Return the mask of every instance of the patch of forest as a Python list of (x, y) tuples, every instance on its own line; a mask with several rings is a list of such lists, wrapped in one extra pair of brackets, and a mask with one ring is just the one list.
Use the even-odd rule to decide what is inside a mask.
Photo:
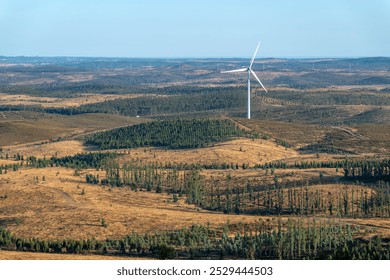
[(108, 131), (94, 134), (85, 138), (85, 143), (89, 145), (94, 145), (103, 150), (110, 149), (133, 148), (149, 146), (164, 147), (172, 149), (181, 149), (205, 147), (217, 142), (227, 141), (237, 137), (247, 136), (248, 133), (238, 127), (235, 123), (227, 119), (177, 119), (168, 121), (156, 121), (115, 129)]
[[(27, 156), (25, 159), (23, 155), (18, 154), (13, 158), (16, 160), (20, 160), (20, 164), (25, 166), (38, 168), (53, 167), (63, 167), (79, 169), (83, 169), (92, 168), (97, 169), (102, 168), (110, 164), (117, 155), (116, 153), (85, 153), (62, 157), (53, 156), (49, 158), (38, 158), (34, 156)], [(2, 168), (0, 165), (0, 172)], [(7, 167), (4, 168), (6, 171)]]
[(236, 89), (225, 91), (211, 91), (197, 92), (190, 94), (184, 94), (165, 96), (148, 96), (130, 99), (114, 100), (93, 104), (80, 106), (79, 108), (71, 108), (63, 110), (54, 109), (48, 112), (64, 114), (74, 114), (79, 112), (84, 113), (88, 112), (93, 113), (107, 113), (131, 116), (155, 116), (185, 112), (184, 113), (236, 108), (244, 108), (246, 103), (244, 96), (245, 91)]
[(110, 77), (105, 77), (104, 80), (92, 80), (83, 82), (67, 83), (51, 83), (32, 85), (0, 85), (0, 92), (10, 94), (24, 94), (34, 96), (68, 98), (75, 97), (85, 93), (110, 94), (147, 94), (166, 95), (187, 94), (210, 93), (216, 93), (233, 91), (234, 92), (238, 90), (245, 93), (245, 87), (239, 86), (221, 86), (215, 87), (186, 85), (184, 86), (168, 86), (158, 87), (149, 85), (145, 85), (141, 82), (133, 84), (134, 83), (126, 83), (126, 77), (119, 76), (115, 76), (110, 79), (120, 79), (120, 81), (106, 81)]
[(78, 107), (56, 108), (43, 108), (42, 106), (20, 105), (0, 105), (0, 111), (25, 111), (42, 112), (65, 115), (73, 115), (87, 113), (99, 113), (116, 114), (130, 116), (163, 116), (167, 114), (183, 113), (198, 112), (225, 109), (240, 108), (244, 108), (246, 103), (245, 94), (245, 89), (232, 87), (228, 89), (217, 89), (195, 88), (190, 89), (182, 88), (172, 88), (172, 94), (167, 93), (166, 89), (161, 90), (165, 96), (160, 95), (156, 96), (145, 96), (134, 98), (111, 100), (98, 103), (82, 105)]
[[(278, 220), (276, 227), (269, 220), (265, 221), (260, 220), (256, 225), (242, 225), (239, 229), (242, 233), (233, 232), (234, 236), (231, 237), (229, 224), (218, 230), (203, 226), (197, 225), (187, 228), (166, 232), (157, 232), (153, 234), (141, 234), (133, 233), (119, 240), (113, 240), (109, 239), (101, 241), (95, 239), (81, 240), (42, 240), (34, 238), (30, 239), (20, 238), (13, 235), (8, 231), (0, 227), (0, 248), (8, 250), (53, 253), (78, 254), (94, 254), (132, 256), (153, 257), (161, 259), (283, 259), (287, 260), (302, 259), (358, 259), (362, 260), (375, 259), (389, 260), (389, 241), (376, 236), (367, 240), (356, 237), (359, 232), (360, 228), (331, 221), (322, 222), (314, 219), (305, 225), (304, 221), (298, 219), (285, 222)], [(107, 222), (103, 218), (100, 226), (107, 227)]]

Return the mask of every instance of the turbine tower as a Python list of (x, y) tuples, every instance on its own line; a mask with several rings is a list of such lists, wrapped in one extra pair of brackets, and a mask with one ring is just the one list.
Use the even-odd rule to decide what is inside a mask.
[(228, 73), (243, 72), (247, 72), (248, 74), (248, 83), (247, 102), (247, 118), (249, 119), (251, 118), (250, 103), (250, 92), (251, 94), (250, 87), (250, 82), (251, 74), (253, 75), (260, 84), (265, 91), (267, 92), (266, 88), (264, 86), (260, 80), (252, 69), (252, 66), (257, 53), (260, 45), (260, 42), (259, 42), (256, 49), (254, 54), (250, 62), (250, 63), (249, 67), (245, 68), (227, 71), (223, 71), (220, 73)]

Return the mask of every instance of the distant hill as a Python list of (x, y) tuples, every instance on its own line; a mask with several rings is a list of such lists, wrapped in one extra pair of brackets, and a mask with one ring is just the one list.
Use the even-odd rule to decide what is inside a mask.
[(390, 77), (382, 77), (378, 76), (376, 77), (371, 77), (363, 79), (357, 82), (360, 85), (383, 85), (390, 84)]
[(351, 124), (375, 123), (380, 124), (386, 124), (390, 123), (390, 108), (381, 108), (379, 109), (375, 109), (364, 112), (356, 115), (349, 119), (347, 122)]

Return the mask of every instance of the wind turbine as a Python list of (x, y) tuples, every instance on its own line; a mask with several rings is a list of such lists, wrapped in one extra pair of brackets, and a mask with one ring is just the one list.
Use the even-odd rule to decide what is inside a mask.
[(223, 71), (220, 73), (228, 73), (243, 72), (247, 72), (248, 74), (248, 83), (247, 102), (247, 118), (249, 119), (251, 118), (250, 107), (250, 82), (251, 74), (253, 75), (260, 84), (265, 91), (267, 92), (266, 88), (264, 86), (260, 80), (252, 69), (252, 66), (257, 53), (260, 45), (260, 42), (259, 42), (256, 49), (254, 54), (250, 62), (250, 63), (249, 67), (245, 68), (227, 71)]

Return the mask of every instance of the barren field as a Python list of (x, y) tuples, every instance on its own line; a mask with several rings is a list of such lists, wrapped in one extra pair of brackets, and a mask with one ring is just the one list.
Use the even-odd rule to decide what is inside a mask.
[(12, 251), (8, 251), (0, 250), (0, 259), (3, 260), (145, 260), (151, 258), (140, 258), (121, 256), (94, 255), (82, 254), (62, 254), (44, 253), (22, 252)]
[[(1, 200), (0, 225), (4, 226), (17, 236), (58, 239), (68, 238), (73, 239), (85, 239), (94, 237), (100, 239), (122, 237), (133, 232), (150, 232), (177, 229), (195, 224), (210, 224), (217, 227), (226, 223), (253, 222), (257, 221), (260, 217), (240, 215), (227, 215), (201, 210), (191, 205), (185, 204), (182, 198), (177, 204), (172, 202), (172, 196), (141, 191), (136, 192), (123, 188), (104, 188), (84, 183), (84, 176), (74, 176), (73, 170), (61, 168), (47, 168), (43, 169), (31, 169), (20, 172), (9, 173), (0, 177), (0, 195), (8, 197)], [(108, 227), (103, 227), (101, 223), (103, 217)], [(38, 176), (39, 182), (34, 182), (34, 176)], [(41, 180), (45, 175), (45, 181)]]
[(224, 163), (248, 163), (252, 165), (258, 163), (263, 163), (297, 156), (298, 154), (295, 150), (286, 148), (278, 145), (273, 140), (263, 140), (257, 139), (253, 140), (247, 139), (239, 139), (216, 144), (212, 147), (200, 149), (178, 150), (167, 150), (155, 148), (144, 148), (132, 149), (129, 155), (124, 156), (121, 160), (126, 161), (133, 159), (139, 159), (148, 162), (156, 162), (177, 164), (184, 163), (197, 163), (201, 164)]
[(15, 145), (39, 141), (38, 143), (55, 140), (59, 138), (78, 136), (82, 134), (108, 129), (140, 123), (146, 121), (146, 119), (140, 118), (119, 116), (103, 114), (87, 114), (68, 116), (64, 116), (36, 113), (13, 113), (3, 112), (6, 118), (0, 119), (0, 131), (1, 135), (0, 142), (0, 146), (7, 148)]
[[(60, 239), (66, 238), (75, 239), (85, 239), (94, 237), (101, 240), (108, 238), (116, 239), (125, 236), (133, 231), (141, 233), (178, 229), (195, 224), (209, 224), (217, 229), (225, 224), (255, 223), (260, 219), (268, 219), (268, 216), (237, 215), (206, 211), (185, 203), (183, 198), (177, 203), (173, 203), (171, 195), (142, 191), (135, 192), (125, 188), (113, 188), (96, 186), (85, 183), (84, 172), (79, 176), (74, 176), (73, 169), (57, 168), (47, 168), (43, 169), (29, 169), (0, 175), (0, 192), (1, 200), (0, 225), (4, 226), (14, 234), (25, 238)], [(366, 225), (373, 228), (385, 236), (390, 236), (390, 225), (388, 219), (375, 219), (342, 219), (340, 220), (357, 225)], [(311, 192), (317, 189), (332, 192), (343, 187), (343, 185), (310, 186)], [(242, 177), (246, 180), (252, 176), (259, 175), (254, 171), (241, 171), (237, 174), (233, 174), (238, 178)], [(294, 176), (295, 179), (313, 176), (308, 170)], [(229, 173), (206, 171), (211, 176), (222, 177)], [(102, 226), (101, 219), (106, 221), (107, 226)], [(33, 180), (36, 175), (39, 180)], [(318, 175), (318, 171), (311, 171)]]
[(386, 124), (377, 125), (373, 124), (366, 124), (351, 126), (325, 126), (301, 123), (289, 123), (277, 121), (254, 120), (250, 120), (239, 118), (234, 118), (237, 122), (249, 128), (262, 133), (266, 133), (277, 139), (284, 140), (295, 148), (300, 148), (312, 144), (318, 144), (325, 147), (329, 147), (351, 152), (355, 154), (386, 156), (390, 154), (390, 126)]
[(19, 145), (11, 146), (7, 149), (7, 152), (12, 155), (18, 153), (22, 155), (29, 156), (34, 156), (38, 158), (44, 158), (44, 157), (48, 158), (55, 155), (59, 157), (74, 155), (80, 153), (90, 152), (90, 149), (84, 146), (82, 142), (78, 140), (66, 140), (64, 141), (48, 143), (23, 144)]
[(102, 102), (110, 100), (136, 98), (142, 96), (141, 94), (105, 94), (87, 93), (81, 94), (77, 97), (65, 98), (39, 97), (21, 94), (17, 95), (12, 95), (0, 93), (0, 105), (38, 105), (44, 107), (60, 108), (73, 107), (77, 107), (82, 105)]

